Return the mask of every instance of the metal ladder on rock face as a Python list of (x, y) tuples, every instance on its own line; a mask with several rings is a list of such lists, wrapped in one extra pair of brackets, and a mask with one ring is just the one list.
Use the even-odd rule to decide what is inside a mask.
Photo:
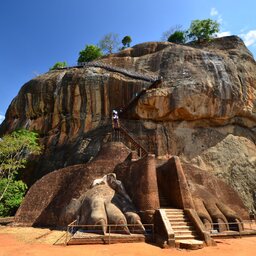
[(158, 86), (163, 82), (162, 78), (163, 77), (159, 78), (152, 83), (148, 88), (143, 88), (139, 93), (138, 92), (136, 96), (131, 99), (128, 103), (122, 110), (121, 116), (125, 114), (131, 107), (135, 105), (138, 100), (142, 95), (146, 93), (146, 91), (154, 88), (158, 88)]
[(119, 129), (113, 129), (111, 139), (112, 142), (116, 141), (117, 142), (121, 142), (124, 144), (133, 151), (135, 151), (137, 154), (139, 158), (143, 158), (144, 156), (148, 155), (148, 151), (139, 143), (137, 141), (130, 133), (125, 127), (120, 124), (119, 127)]
[[(125, 127), (120, 124), (120, 120), (118, 125), (118, 129), (114, 128), (115, 125), (111, 125), (113, 126), (112, 138), (112, 141), (118, 141), (122, 142), (129, 148), (133, 151), (136, 151), (139, 158), (141, 158), (147, 155), (148, 155), (148, 151), (141, 145), (137, 141), (130, 133)], [(154, 79), (152, 84), (147, 88), (143, 88), (135, 97), (130, 100), (126, 106), (122, 108), (122, 112), (119, 112), (120, 116), (123, 116), (127, 110), (131, 108), (145, 92), (149, 89), (157, 88), (162, 82), (163, 81), (162, 77), (159, 77)]]
[(120, 135), (122, 136), (123, 142), (127, 142), (125, 144), (129, 143), (129, 148), (137, 152), (138, 156), (141, 158), (147, 155), (148, 155), (148, 153), (146, 149), (139, 143), (138, 143), (125, 127), (124, 128), (121, 124), (120, 126)]

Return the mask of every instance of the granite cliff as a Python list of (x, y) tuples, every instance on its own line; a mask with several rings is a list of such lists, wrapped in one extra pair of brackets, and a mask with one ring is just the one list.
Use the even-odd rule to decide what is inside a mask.
[[(126, 106), (129, 102), (145, 88), (149, 88), (126, 111), (121, 122), (130, 132), (150, 153), (154, 153), (159, 158), (164, 158), (168, 155), (178, 155), (185, 166), (194, 166), (212, 173), (225, 181), (237, 191), (250, 211), (255, 210), (256, 168), (256, 62), (239, 37), (230, 36), (199, 44), (182, 45), (154, 42), (140, 44), (116, 54), (109, 55), (101, 59), (101, 63), (133, 72), (133, 75), (113, 69), (108, 69), (98, 66), (76, 67), (52, 71), (35, 78), (24, 85), (9, 107), (4, 121), (0, 128), (0, 133), (3, 134), (22, 127), (38, 131), (45, 146), (45, 153), (27, 172), (25, 178), (30, 184), (46, 174), (60, 168), (87, 162), (96, 155), (103, 143), (107, 141), (107, 134), (111, 129), (109, 119), (112, 109)], [(147, 77), (162, 77), (162, 83), (156, 88), (151, 88), (152, 81), (136, 75), (138, 73), (143, 74)]]

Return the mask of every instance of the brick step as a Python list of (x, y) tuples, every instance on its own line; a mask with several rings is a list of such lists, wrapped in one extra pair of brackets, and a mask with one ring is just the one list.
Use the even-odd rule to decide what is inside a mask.
[(166, 213), (167, 217), (174, 218), (182, 218), (187, 216), (182, 213)]
[(172, 216), (170, 217), (181, 216), (187, 216), (183, 213), (178, 213), (180, 212), (174, 213), (167, 213), (166, 211), (166, 216)]
[(184, 211), (183, 210), (179, 211), (179, 210), (174, 211), (173, 209), (173, 211), (165, 210), (166, 212), (166, 214), (184, 214)]
[(180, 217), (174, 217), (170, 216), (172, 217), (167, 216), (167, 217), (170, 222), (170, 223), (181, 222), (189, 222), (190, 221), (186, 216)]
[(175, 212), (177, 213), (173, 212), (166, 212), (166, 215), (169, 216), (186, 216), (184, 213), (180, 212)]
[(180, 230), (195, 230), (195, 228), (191, 225), (182, 225), (178, 226), (171, 224), (172, 229), (175, 230), (179, 231)]
[(172, 210), (174, 211), (165, 210), (166, 212), (166, 214), (184, 214), (184, 211), (180, 210), (182, 211), (176, 210), (177, 211)]
[(162, 209), (162, 207), (168, 207), (170, 204), (168, 199), (164, 198), (161, 198), (160, 196), (159, 201)]
[(195, 230), (182, 230), (176, 231), (174, 230), (175, 237), (178, 236), (182, 235), (186, 236), (187, 235), (191, 235), (196, 236), (197, 234)]
[(167, 210), (172, 210), (170, 211), (174, 210), (178, 210), (183, 211), (185, 210), (180, 208), (175, 208), (169, 207), (171, 208), (167, 208)]
[(177, 239), (178, 240), (191, 239), (195, 239), (198, 237), (196, 235), (190, 234), (176, 234), (175, 232), (175, 241)]
[(160, 198), (162, 197), (159, 198), (160, 202), (163, 201), (165, 202), (166, 200), (166, 202), (169, 201), (167, 198)]
[(183, 210), (175, 209), (171, 210), (173, 209), (166, 209), (166, 211), (165, 209), (166, 213), (184, 213), (184, 211)]
[(171, 217), (175, 217), (173, 218), (177, 217), (175, 218), (180, 217), (186, 217), (187, 219), (187, 216), (183, 213), (166, 213), (166, 216)]
[(204, 242), (196, 239), (189, 239), (185, 240), (176, 240), (175, 243), (176, 247), (178, 247), (182, 249), (191, 249), (189, 250), (202, 249), (204, 246)]
[(162, 198), (162, 200), (166, 200), (167, 202), (168, 198), (164, 196), (159, 196), (160, 201)]
[(184, 213), (184, 211), (185, 210), (181, 209), (167, 208), (163, 210), (167, 211), (165, 212), (168, 213), (176, 212), (180, 213), (180, 212)]
[(171, 221), (168, 219), (172, 225), (175, 225), (179, 226), (183, 224), (186, 225), (192, 225), (191, 221), (189, 220), (183, 220), (185, 219), (179, 220), (171, 220)]

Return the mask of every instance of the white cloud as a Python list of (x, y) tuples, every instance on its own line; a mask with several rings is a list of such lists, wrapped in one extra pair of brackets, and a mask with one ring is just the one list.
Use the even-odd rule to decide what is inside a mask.
[(216, 37), (221, 37), (230, 36), (231, 34), (231, 32), (229, 31), (223, 31), (225, 32), (220, 32), (216, 34), (218, 36)]
[(5, 118), (6, 117), (0, 114), (0, 125), (2, 123)]
[(218, 14), (218, 13), (217, 9), (213, 7), (212, 9), (211, 7), (210, 15), (213, 16), (217, 16)]
[(242, 33), (241, 34), (246, 32), (248, 29), (247, 25), (246, 27), (244, 27), (238, 31), (240, 32), (238, 33)]
[(218, 23), (222, 24), (223, 23), (223, 19), (221, 15), (218, 15), (218, 20), (217, 18)]
[(210, 15), (210, 16), (214, 17), (215, 15), (219, 24), (220, 22), (220, 24), (223, 23), (223, 19), (221, 15), (221, 13), (220, 15), (218, 11), (215, 7), (211, 8)]
[(256, 30), (251, 30), (245, 34), (242, 34), (240, 35), (244, 41), (245, 45), (248, 46), (252, 46), (256, 45)]

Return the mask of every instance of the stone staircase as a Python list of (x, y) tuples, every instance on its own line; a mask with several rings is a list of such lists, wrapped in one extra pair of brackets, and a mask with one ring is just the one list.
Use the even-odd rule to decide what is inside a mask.
[(188, 218), (182, 209), (177, 209), (169, 208), (164, 210), (174, 232), (175, 238), (175, 246), (178, 247), (186, 249), (199, 249), (203, 247), (203, 241), (198, 240), (198, 236), (193, 224)]
[(170, 206), (168, 198), (164, 195), (160, 193), (159, 194), (159, 200), (161, 208), (169, 208)]

